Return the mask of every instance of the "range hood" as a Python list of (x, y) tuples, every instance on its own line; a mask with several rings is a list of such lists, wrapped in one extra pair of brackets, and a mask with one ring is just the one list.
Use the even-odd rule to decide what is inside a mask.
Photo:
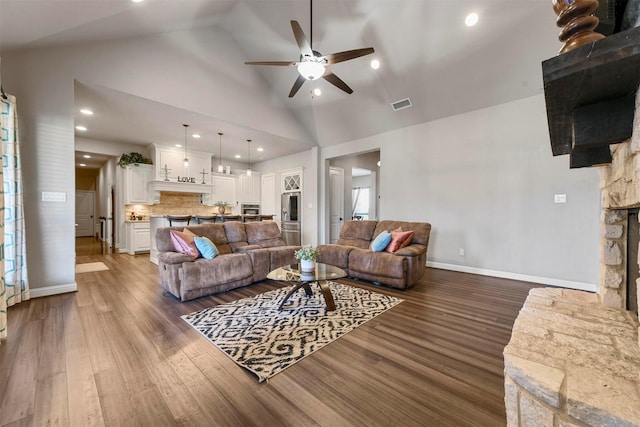
[(167, 192), (190, 193), (201, 194), (201, 202), (204, 204), (209, 204), (213, 187), (211, 184), (202, 184), (168, 181), (154, 180), (148, 182), (148, 187), (151, 197), (153, 203), (157, 205), (160, 201), (160, 193), (163, 191)]

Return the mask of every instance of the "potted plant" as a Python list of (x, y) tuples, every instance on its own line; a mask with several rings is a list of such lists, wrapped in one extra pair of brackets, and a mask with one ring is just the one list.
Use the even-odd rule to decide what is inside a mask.
[(152, 161), (141, 154), (136, 152), (129, 153), (125, 153), (121, 155), (118, 161), (118, 165), (124, 168), (126, 166), (130, 164), (152, 164)]
[(294, 252), (294, 257), (300, 261), (300, 267), (302, 271), (311, 271), (315, 269), (315, 262), (319, 255), (319, 249), (308, 245), (299, 249)]
[(218, 207), (218, 212), (219, 214), (223, 214), (225, 213), (225, 209), (228, 204), (227, 202), (223, 201), (216, 201), (214, 205)]

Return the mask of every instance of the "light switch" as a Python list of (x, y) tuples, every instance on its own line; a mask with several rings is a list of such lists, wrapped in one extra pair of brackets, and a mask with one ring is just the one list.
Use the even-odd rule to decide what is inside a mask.
[(567, 199), (566, 194), (556, 194), (554, 198), (555, 203), (566, 203), (567, 201)]
[(42, 201), (59, 202), (66, 202), (66, 193), (64, 192), (42, 192)]

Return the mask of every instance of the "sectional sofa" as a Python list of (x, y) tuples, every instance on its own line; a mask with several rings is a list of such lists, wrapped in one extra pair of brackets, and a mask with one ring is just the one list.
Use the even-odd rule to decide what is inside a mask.
[[(226, 291), (265, 279), (269, 272), (279, 267), (298, 263), (293, 254), (300, 246), (286, 246), (276, 222), (270, 221), (244, 223), (238, 222), (228, 222), (220, 224), (209, 223), (183, 227), (171, 227), (159, 228), (156, 232), (156, 243), (158, 251), (158, 263), (161, 286), (180, 300), (185, 301), (211, 294)], [(198, 258), (177, 251), (172, 241), (171, 230), (183, 232), (187, 229), (197, 236), (206, 237), (214, 243), (219, 254), (212, 259)]]
[[(363, 221), (348, 221), (342, 226), (337, 244), (319, 245), (319, 262), (334, 265), (345, 270), (350, 277), (363, 279), (401, 289), (409, 288), (422, 277), (426, 268), (426, 255), (431, 227), (429, 223), (424, 222), (384, 221), (365, 220)], [(392, 253), (385, 251), (375, 252), (371, 250), (372, 241), (383, 231), (392, 232), (399, 229), (413, 232), (413, 237), (407, 242), (407, 246), (403, 247)]]

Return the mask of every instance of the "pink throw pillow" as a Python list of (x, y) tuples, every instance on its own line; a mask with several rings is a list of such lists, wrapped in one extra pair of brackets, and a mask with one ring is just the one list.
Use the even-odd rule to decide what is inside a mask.
[(414, 236), (414, 231), (403, 231), (401, 227), (400, 227), (395, 230), (391, 231), (392, 238), (390, 243), (385, 249), (386, 252), (393, 253), (402, 248), (408, 246), (411, 242)]
[(195, 244), (194, 238), (198, 236), (186, 228), (181, 232), (171, 229), (170, 234), (171, 240), (176, 251), (190, 256), (197, 257), (200, 255)]

